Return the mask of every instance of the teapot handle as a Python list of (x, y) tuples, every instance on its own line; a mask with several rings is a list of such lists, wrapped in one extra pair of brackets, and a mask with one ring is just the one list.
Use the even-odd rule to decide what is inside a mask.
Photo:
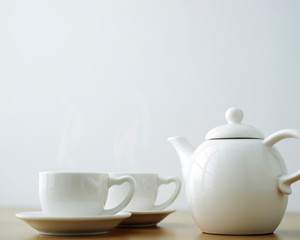
[[(264, 140), (263, 142), (266, 146), (271, 147), (279, 141), (286, 138), (296, 138), (300, 140), (300, 131), (293, 129), (286, 129), (275, 132)], [(295, 181), (300, 180), (300, 171), (294, 173), (281, 176), (279, 176), (278, 181), (278, 187), (281, 192), (285, 194), (291, 194), (291, 189), (290, 185), (295, 182)]]

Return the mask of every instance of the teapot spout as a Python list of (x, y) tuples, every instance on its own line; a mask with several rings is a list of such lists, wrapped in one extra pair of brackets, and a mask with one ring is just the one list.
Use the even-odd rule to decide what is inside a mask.
[(183, 179), (185, 179), (187, 169), (187, 165), (188, 167), (192, 155), (195, 149), (185, 137), (181, 137), (175, 136), (177, 137), (172, 137), (167, 139), (172, 145), (175, 149), (177, 153), (179, 156), (181, 162)]

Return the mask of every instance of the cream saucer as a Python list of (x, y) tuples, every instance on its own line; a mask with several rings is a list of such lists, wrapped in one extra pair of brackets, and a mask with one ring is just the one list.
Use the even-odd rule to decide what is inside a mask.
[(116, 227), (128, 228), (132, 227), (133, 228), (142, 227), (153, 227), (155, 226), (166, 217), (170, 214), (176, 211), (174, 210), (153, 210), (151, 211), (146, 211), (132, 212), (132, 215), (128, 218), (126, 219), (122, 222)]
[(24, 221), (43, 235), (92, 235), (105, 234), (116, 226), (125, 219), (131, 216), (131, 212), (120, 212), (115, 215), (105, 215), (78, 217), (48, 217), (44, 215), (40, 210), (35, 212), (29, 212), (17, 213), (16, 217)]

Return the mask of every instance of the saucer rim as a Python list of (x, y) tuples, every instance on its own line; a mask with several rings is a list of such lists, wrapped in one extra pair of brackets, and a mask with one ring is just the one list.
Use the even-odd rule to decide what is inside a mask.
[(118, 228), (144, 228), (155, 227), (155, 226), (169, 215), (175, 212), (177, 210), (173, 209), (175, 210), (169, 210), (146, 212), (132, 212), (132, 215), (128, 218), (121, 222), (117, 227)]
[(169, 210), (152, 210), (136, 211), (128, 211), (133, 215), (149, 215), (154, 214), (152, 215), (157, 214), (167, 214), (172, 213), (176, 211), (176, 209), (171, 209)]
[(38, 231), (39, 233), (40, 234), (46, 236), (54, 236), (69, 237), (67, 236), (73, 237), (77, 236), (80, 237), (91, 236), (104, 235), (108, 233), (109, 231), (109, 230), (107, 231), (95, 232), (79, 233), (63, 233), (47, 232), (42, 232)]
[(20, 212), (15, 214), (16, 217), (22, 220), (41, 220), (39, 221), (48, 220), (70, 221), (70, 220), (74, 221), (79, 220), (77, 221), (88, 220), (99, 220), (104, 219), (102, 220), (119, 219), (131, 217), (132, 213), (128, 211), (122, 211), (117, 213), (113, 215), (96, 215), (76, 216), (72, 216), (68, 217), (60, 216), (54, 217), (56, 216), (47, 216), (41, 211), (32, 211), (28, 212)]

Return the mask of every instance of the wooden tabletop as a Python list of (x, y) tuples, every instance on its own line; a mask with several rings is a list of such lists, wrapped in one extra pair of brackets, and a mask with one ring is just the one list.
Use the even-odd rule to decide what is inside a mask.
[(147, 228), (117, 228), (108, 233), (108, 234), (96, 236), (76, 237), (67, 237), (47, 236), (41, 235), (24, 222), (15, 217), (15, 213), (27, 211), (29, 209), (3, 208), (0, 211), (0, 240), (46, 240), (51, 239), (55, 240), (82, 239), (108, 239), (112, 240), (116, 239), (120, 240), (149, 239), (153, 240), (158, 239), (182, 239), (186, 240), (190, 239), (195, 240), (210, 240), (249, 239), (278, 240), (300, 240), (300, 214), (286, 214), (281, 223), (274, 234), (255, 236), (226, 236), (206, 234), (202, 233), (193, 220), (189, 212), (177, 211), (170, 215), (161, 222), (159, 223), (157, 227)]

